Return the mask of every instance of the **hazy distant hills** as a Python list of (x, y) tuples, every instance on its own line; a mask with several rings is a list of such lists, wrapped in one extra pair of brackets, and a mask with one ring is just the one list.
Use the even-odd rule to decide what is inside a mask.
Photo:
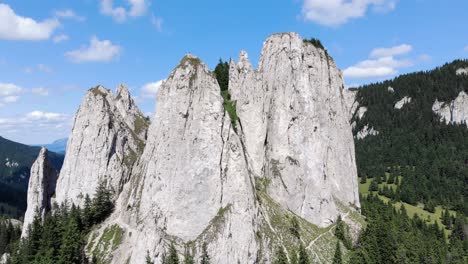
[(66, 150), (67, 142), (68, 142), (68, 138), (64, 138), (56, 140), (55, 141), (49, 144), (42, 145), (38, 144), (39, 145), (32, 145), (35, 146), (42, 146), (46, 147), (49, 151), (61, 154), (65, 154)]

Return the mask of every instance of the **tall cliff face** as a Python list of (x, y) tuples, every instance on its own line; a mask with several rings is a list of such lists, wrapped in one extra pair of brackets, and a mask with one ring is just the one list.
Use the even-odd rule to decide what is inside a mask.
[[(291, 233), (291, 222), (296, 221), (301, 234), (300, 239), (311, 253), (315, 261), (326, 262), (331, 259), (333, 250), (324, 250), (328, 244), (334, 249), (336, 239), (327, 227), (332, 224), (340, 213), (349, 221), (359, 205), (353, 141), (349, 121), (349, 108), (346, 103), (341, 73), (324, 50), (302, 40), (296, 33), (283, 33), (269, 37), (263, 47), (259, 68), (254, 71), (246, 53), (242, 52), (238, 63), (231, 61), (229, 89), (238, 117), (233, 121), (224, 107), (219, 85), (213, 73), (196, 57), (189, 55), (183, 58), (160, 88), (157, 97), (157, 107), (154, 119), (148, 131), (140, 126), (141, 113), (135, 106), (126, 89), (120, 87), (116, 97), (102, 87), (89, 90), (76, 116), (73, 131), (68, 143), (66, 159), (57, 186), (57, 202), (68, 200), (80, 204), (85, 194), (93, 194), (99, 182), (105, 180), (116, 195), (116, 208), (111, 217), (93, 231), (86, 247), (89, 253), (111, 263), (144, 263), (146, 256), (160, 264), (168, 246), (173, 243), (180, 254), (187, 252), (199, 260), (205, 242), (211, 263), (270, 263), (275, 250), (283, 246), (289, 259), (298, 242), (298, 238)], [(121, 234), (114, 240), (116, 232)]]
[(359, 202), (356, 179), (357, 175), (355, 163), (353, 138), (349, 122), (349, 111), (344, 94), (342, 75), (332, 60), (324, 50), (304, 41), (295, 33), (272, 35), (264, 44), (258, 70), (253, 70), (246, 53), (242, 52), (237, 65), (231, 64), (229, 89), (233, 99), (237, 101), (237, 109), (242, 137), (245, 144), (249, 167), (255, 176), (269, 181), (267, 191), (271, 197), (289, 210), (315, 224), (322, 227), (332, 223), (338, 214), (334, 199), (336, 198), (345, 204), (359, 206)]
[(72, 133), (69, 139), (64, 162), (57, 185), (56, 200), (59, 204), (68, 200), (78, 205), (82, 204), (85, 195), (93, 195), (100, 182), (106, 182), (108, 188), (112, 190), (117, 198), (126, 181), (128, 181), (132, 167), (143, 150), (146, 138), (147, 122), (144, 117), (131, 98), (127, 88), (122, 85), (118, 88), (115, 96), (108, 90), (101, 86), (89, 90), (85, 96), (76, 114)]
[(27, 237), (29, 225), (31, 225), (37, 212), (41, 218), (44, 219), (46, 213), (51, 210), (51, 199), (54, 194), (58, 175), (58, 171), (54, 167), (48, 157), (48, 152), (46, 148), (42, 148), (36, 160), (31, 167), (31, 172), (29, 181), (27, 202), (28, 206), (24, 219), (23, 228), (21, 238)]

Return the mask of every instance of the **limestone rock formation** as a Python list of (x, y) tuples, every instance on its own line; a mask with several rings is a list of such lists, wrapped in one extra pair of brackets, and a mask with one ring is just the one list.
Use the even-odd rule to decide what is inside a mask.
[(464, 123), (468, 125), (468, 95), (462, 90), (457, 97), (453, 101), (449, 102), (439, 102), (437, 99), (434, 103), (432, 107), (433, 112), (440, 116), (440, 119), (442, 122), (459, 124)]
[(205, 242), (211, 263), (270, 263), (275, 250), (282, 246), (290, 259), (291, 249), (298, 245), (298, 238), (291, 234), (291, 223), (295, 222), (301, 233), (300, 239), (311, 253), (314, 261), (325, 263), (331, 260), (336, 239), (331, 232), (324, 232), (322, 228), (330, 226), (341, 213), (346, 221), (353, 221), (360, 206), (359, 201), (353, 137), (350, 124), (350, 107), (347, 103), (341, 72), (323, 48), (314, 46), (313, 42), (303, 41), (295, 32), (271, 35), (264, 44), (258, 69), (253, 68), (246, 52), (241, 52), (238, 62), (230, 61), (229, 94), (222, 95), (214, 74), (197, 57), (186, 55), (158, 90), (156, 112), (149, 130), (140, 125), (142, 117), (124, 86), (118, 89), (116, 97), (102, 87), (94, 88), (87, 93), (76, 116), (73, 131), (68, 143), (65, 161), (57, 186), (57, 202), (69, 200), (79, 205), (86, 193), (92, 195), (98, 183), (104, 180), (117, 196), (115, 212), (104, 223), (93, 230), (86, 247), (88, 254), (96, 254), (102, 262), (121, 263), (144, 263), (147, 255), (156, 263), (161, 263), (169, 245), (173, 243), (181, 256), (186, 252), (198, 260)]
[(29, 225), (33, 222), (35, 215), (39, 213), (41, 218), (44, 219), (46, 213), (51, 210), (51, 199), (54, 194), (58, 175), (58, 173), (51, 163), (48, 157), (48, 152), (46, 148), (42, 148), (36, 160), (31, 167), (31, 172), (29, 181), (27, 203), (28, 206), (25, 214), (22, 232), (22, 237), (27, 237)]
[(85, 195), (93, 195), (100, 182), (106, 182), (108, 188), (112, 190), (117, 198), (125, 183), (130, 177), (131, 168), (143, 150), (146, 138), (147, 121), (135, 104), (126, 87), (121, 85), (114, 96), (111, 91), (99, 86), (89, 90), (85, 96), (75, 117), (72, 133), (69, 139), (64, 162), (57, 185), (56, 200), (59, 204), (67, 200), (78, 205), (82, 205)]
[(468, 75), (468, 68), (460, 68), (456, 70), (456, 75)]
[(351, 121), (356, 111), (359, 107), (359, 103), (356, 97), (358, 91), (357, 90), (353, 90), (345, 89), (344, 92), (344, 97), (346, 104), (348, 108), (349, 116), (349, 120)]
[(396, 109), (402, 109), (404, 105), (405, 105), (411, 102), (413, 98), (406, 96), (404, 97), (395, 104), (394, 107)]
[(375, 136), (379, 134), (379, 131), (375, 130), (373, 127), (369, 127), (369, 125), (365, 125), (364, 128), (363, 128), (357, 133), (356, 138), (359, 139), (363, 139), (367, 137), (368, 136)]
[(241, 53), (238, 65), (231, 64), (229, 90), (233, 98), (237, 103), (237, 113), (239, 117), (239, 128), (246, 155), (249, 168), (253, 176), (268, 181), (267, 194), (284, 207), (314, 224), (323, 227), (333, 222), (339, 213), (334, 202), (335, 198), (347, 205), (360, 205), (357, 190), (354, 146), (346, 101), (344, 97), (344, 86), (341, 72), (324, 50), (302, 40), (295, 32), (271, 35), (264, 43), (258, 70), (254, 70), (245, 52)]

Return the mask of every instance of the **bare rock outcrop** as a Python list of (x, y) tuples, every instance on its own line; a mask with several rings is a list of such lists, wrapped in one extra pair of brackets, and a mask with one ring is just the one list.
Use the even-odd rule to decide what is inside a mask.
[(83, 100), (76, 114), (72, 131), (68, 143), (64, 162), (57, 185), (56, 201), (60, 204), (66, 200), (81, 206), (86, 195), (92, 197), (99, 183), (104, 181), (108, 188), (112, 190), (117, 198), (125, 183), (129, 179), (132, 167), (143, 150), (145, 144), (147, 127), (147, 121), (130, 96), (127, 88), (121, 84), (114, 97), (111, 91), (99, 86), (88, 91)]
[(25, 214), (21, 238), (27, 237), (29, 227), (32, 223), (37, 213), (41, 219), (44, 219), (46, 213), (51, 210), (51, 199), (55, 192), (58, 173), (48, 158), (48, 152), (46, 148), (42, 148), (36, 160), (32, 165), (31, 170), (28, 188), (27, 206), (28, 206)]
[(468, 95), (462, 90), (457, 97), (453, 101), (449, 102), (439, 102), (437, 99), (434, 103), (432, 107), (433, 112), (440, 116), (440, 121), (448, 123), (460, 124), (464, 123), (468, 125)]
[[(331, 232), (321, 233), (320, 227), (329, 227), (341, 213), (346, 220), (358, 214), (359, 202), (353, 137), (350, 123), (350, 107), (347, 103), (341, 72), (324, 49), (310, 41), (304, 41), (295, 32), (271, 35), (264, 44), (258, 69), (254, 69), (246, 52), (241, 52), (238, 63), (231, 61), (230, 66), (228, 95), (222, 96), (219, 85), (214, 75), (203, 62), (191, 55), (185, 56), (158, 90), (155, 116), (148, 130), (139, 125), (141, 115), (125, 88), (119, 88), (116, 97), (101, 86), (91, 90), (86, 95), (75, 118), (75, 124), (67, 149), (67, 154), (57, 187), (57, 200), (79, 203), (86, 194), (92, 195), (98, 183), (104, 180), (116, 195), (116, 210), (104, 223), (93, 230), (86, 247), (89, 253), (96, 253), (102, 262), (121, 263), (144, 263), (147, 256), (156, 263), (161, 263), (170, 244), (174, 244), (182, 259), (184, 251), (199, 261), (204, 243), (212, 263), (271, 263), (274, 251), (283, 246), (289, 258), (299, 239), (291, 234), (291, 223), (295, 222), (301, 231), (301, 240), (311, 253), (314, 261), (323, 263), (331, 260), (336, 240)], [(117, 232), (119, 239), (114, 239)]]

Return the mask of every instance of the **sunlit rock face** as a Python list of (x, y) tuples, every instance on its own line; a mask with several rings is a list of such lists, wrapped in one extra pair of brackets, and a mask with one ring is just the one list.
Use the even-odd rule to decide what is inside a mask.
[(129, 178), (132, 167), (143, 150), (146, 138), (147, 122), (143, 115), (134, 102), (125, 86), (120, 85), (115, 94), (101, 86), (88, 90), (75, 116), (73, 128), (68, 143), (64, 162), (57, 185), (56, 200), (59, 204), (67, 200), (77, 205), (82, 205), (86, 195), (93, 196), (98, 185), (102, 182), (106, 183), (107, 187), (113, 191), (115, 199), (117, 198), (125, 183)]
[(27, 206), (27, 210), (25, 214), (21, 238), (24, 238), (28, 236), (28, 230), (34, 219), (37, 213), (40, 219), (44, 219), (46, 213), (51, 210), (51, 199), (55, 192), (56, 184), (58, 175), (58, 171), (54, 167), (48, 157), (48, 152), (46, 148), (42, 148), (36, 160), (32, 165), (31, 170), (28, 188)]
[[(258, 69), (254, 69), (246, 52), (241, 52), (238, 62), (231, 61), (228, 88), (238, 118), (233, 121), (223, 105), (224, 101), (216, 77), (198, 57), (186, 55), (158, 90), (156, 113), (148, 130), (138, 130), (137, 119), (140, 114), (129, 96), (114, 96), (102, 87), (91, 90), (85, 97), (76, 116), (64, 166), (57, 187), (57, 201), (69, 200), (80, 203), (84, 194), (92, 194), (100, 181), (105, 180), (116, 195), (116, 207), (112, 216), (90, 233), (87, 247), (88, 253), (100, 252), (99, 257), (113, 263), (144, 263), (147, 257), (160, 264), (170, 244), (174, 244), (182, 260), (184, 251), (190, 253), (198, 263), (204, 243), (212, 263), (271, 263), (276, 248), (287, 246), (286, 238), (291, 237), (288, 227), (292, 218), (298, 218), (304, 232), (303, 236), (316, 261), (326, 262), (333, 257), (314, 245), (315, 231), (332, 224), (341, 213), (353, 211), (359, 207), (358, 189), (350, 115), (349, 96), (345, 93), (341, 72), (323, 49), (303, 40), (295, 32), (271, 35), (264, 44)], [(103, 247), (99, 241), (111, 227), (122, 232), (122, 239), (117, 245)], [(331, 234), (327, 233), (323, 236), (330, 241), (330, 249), (336, 246)]]
[(448, 123), (461, 124), (463, 123), (468, 125), (468, 95), (462, 90), (457, 97), (453, 101), (449, 102), (439, 102), (437, 99), (434, 103), (432, 108), (433, 112), (440, 116), (441, 121)]

